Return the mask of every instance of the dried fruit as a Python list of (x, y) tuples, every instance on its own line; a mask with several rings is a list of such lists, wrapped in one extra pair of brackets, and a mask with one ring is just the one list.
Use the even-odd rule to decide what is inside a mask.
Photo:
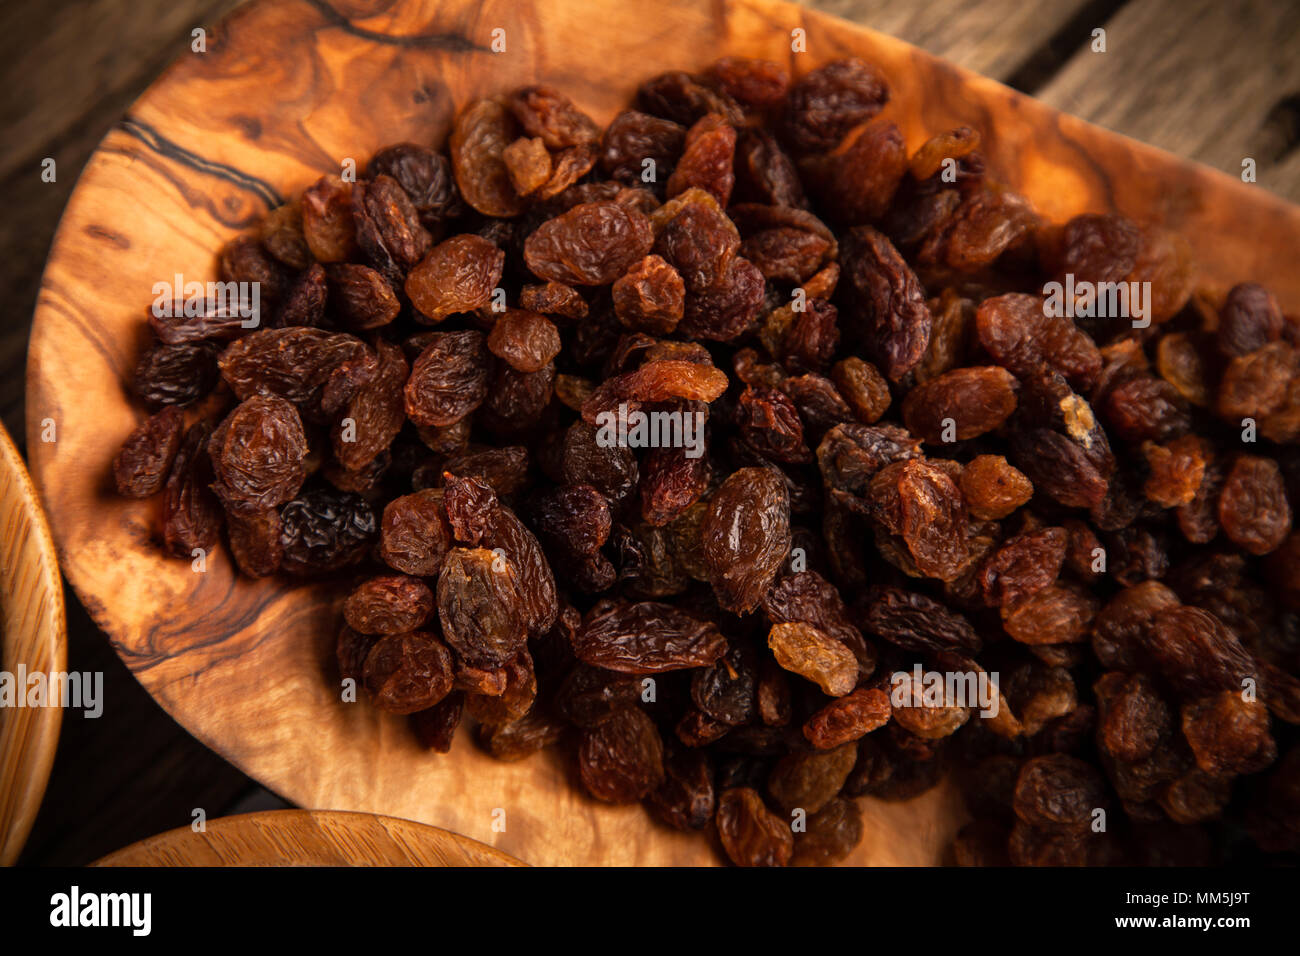
[(858, 661), (847, 647), (824, 632), (808, 624), (795, 622), (777, 624), (769, 632), (768, 643), (779, 665), (815, 683), (828, 695), (837, 697), (845, 695), (855, 688), (858, 678)]
[(616, 711), (607, 720), (583, 731), (578, 754), (578, 764), (583, 784), (594, 797), (612, 803), (631, 803), (646, 797), (664, 780), (663, 745), (655, 725), (639, 708), (631, 707)]
[(738, 866), (784, 866), (789, 863), (794, 851), (793, 835), (788, 825), (764, 806), (761, 796), (754, 789), (747, 787), (735, 787), (722, 792), (718, 800), (716, 822), (719, 838), (728, 857)]
[(141, 498), (150, 497), (160, 491), (166, 482), (182, 440), (183, 416), (176, 406), (168, 406), (148, 418), (129, 435), (113, 462), (114, 481), (119, 494), (128, 497)]
[(787, 555), (790, 547), (789, 506), (788, 491), (774, 471), (761, 468), (743, 468), (732, 474), (714, 495), (702, 527), (703, 557), (719, 604), (733, 612), (744, 613), (757, 606)]

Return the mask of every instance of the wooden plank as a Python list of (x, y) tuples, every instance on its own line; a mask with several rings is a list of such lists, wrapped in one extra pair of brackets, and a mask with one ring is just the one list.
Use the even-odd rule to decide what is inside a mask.
[(0, 103), (0, 124), (7, 132), (0, 144), (0, 178), (7, 180), (35, 146), (57, 140), (86, 120), (88, 111), (114, 91), (138, 88), (176, 55), (189, 50), (189, 32), (194, 25), (211, 24), (237, 4), (231, 0), (134, 0), (126, 7), (118, 0), (85, 0), (55, 16), (49, 0), (8, 0), (0, 9), (0, 78), (8, 94)]
[[(7, 93), (0, 101), (0, 125), (7, 133), (0, 141), (0, 203), (7, 212), (0, 224), (0, 302), (7, 303), (0, 321), (0, 416), (21, 450), (24, 446), (23, 390), (26, 342), (42, 267), (60, 215), (81, 170), (98, 143), (140, 93), (173, 58), (189, 48), (190, 28), (197, 24), (215, 24), (238, 0), (141, 0), (125, 9), (113, 0), (97, 0), (79, 5), (76, 14), (50, 18), (48, 0), (10, 0), (0, 7), (0, 89)], [(56, 161), (57, 179), (50, 184), (41, 180), (41, 161), (48, 156)]]
[(1300, 156), (1296, 147), (1296, 114), (1292, 108), (1289, 130), (1285, 117), (1266, 123), (1280, 101), (1300, 93), (1300, 4), (1256, 0), (1133, 0), (1106, 23), (1106, 53), (1080, 51), (1035, 95), (1056, 108), (1239, 177), (1244, 156), (1257, 159), (1259, 184), (1289, 199), (1300, 200)]
[(251, 790), (248, 778), (190, 736), (159, 707), (119, 659), (106, 636), (99, 631), (68, 588), (68, 669), (104, 673), (104, 714), (93, 720), (74, 710), (65, 712), (59, 746), (43, 803), (18, 864), (81, 866), (128, 844), (172, 827), (190, 825), (193, 808), (202, 808), (209, 819), (224, 815)]
[(941, 0), (919, 3), (896, 0), (802, 0), (803, 5), (899, 38), (964, 67), (1003, 81), (1052, 38), (1058, 29), (1088, 5), (1088, 0), (1046, 0), (1040, 3), (1026, 3), (1021, 0)]

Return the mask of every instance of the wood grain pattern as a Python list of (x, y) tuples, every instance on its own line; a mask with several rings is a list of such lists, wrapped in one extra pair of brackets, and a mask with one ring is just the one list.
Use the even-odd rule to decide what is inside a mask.
[[(0, 669), (16, 675), (21, 665), (28, 674), (58, 672), (66, 669), (65, 621), (62, 589), (53, 544), (36, 493), (21, 458), (6, 432), (0, 427), (0, 619), (4, 624), (0, 642)], [(15, 862), (37, 814), (55, 756), (62, 716), (58, 707), (0, 707), (0, 866)]]
[(406, 820), (363, 813), (286, 810), (248, 814), (208, 821), (204, 833), (185, 826), (139, 842), (111, 854), (92, 865), (105, 867), (194, 866), (423, 866), (428, 867), (519, 866), (520, 862), (497, 850), (454, 833)]
[[(138, 417), (122, 387), (138, 348), (152, 283), (179, 271), (201, 281), (212, 277), (215, 249), (274, 204), (340, 163), (401, 139), (441, 143), (457, 104), (524, 83), (545, 81), (567, 91), (600, 122), (612, 118), (642, 78), (667, 68), (697, 68), (725, 53), (770, 57), (800, 72), (849, 53), (878, 62), (895, 91), (889, 111), (913, 149), (931, 134), (964, 123), (982, 130), (991, 167), (1053, 220), (1088, 210), (1116, 210), (1180, 230), (1190, 242), (1209, 285), (1253, 278), (1269, 283), (1290, 310), (1300, 307), (1300, 279), (1291, 262), (1300, 234), (1300, 211), (1270, 194), (1076, 120), (898, 41), (775, 0), (675, 1), (652, 8), (627, 0), (350, 2), (348, 20), (322, 0), (263, 1), (241, 9), (223, 25), (206, 56), (185, 56), (140, 100), (91, 161), (65, 215), (43, 282), (29, 354), (28, 433), (46, 415), (61, 423), (59, 443), (30, 445), (34, 472), (49, 509), (68, 577), (128, 665), (166, 710), (206, 744), (279, 793), (302, 806), (366, 810), (432, 823), (483, 840), (531, 863), (713, 863), (717, 858), (704, 840), (658, 828), (640, 809), (599, 806), (570, 785), (570, 769), (553, 753), (515, 764), (496, 763), (462, 739), (447, 758), (421, 753), (402, 720), (338, 701), (332, 655), (340, 588), (239, 580), (224, 553), (213, 556), (204, 575), (162, 557), (155, 544), (155, 504), (118, 501), (104, 490), (107, 462)], [(865, 802), (868, 836), (853, 863), (937, 863), (960, 818), (952, 791), (942, 787), (909, 805)], [(790, 54), (790, 29), (807, 30), (808, 54)], [(506, 30), (507, 52), (495, 55), (486, 47), (495, 26)], [(497, 809), (507, 814), (504, 833), (491, 828)]]

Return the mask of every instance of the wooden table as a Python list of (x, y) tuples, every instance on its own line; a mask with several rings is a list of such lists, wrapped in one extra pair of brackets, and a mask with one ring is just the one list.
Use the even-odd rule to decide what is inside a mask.
[[(1259, 186), (1300, 202), (1300, 72), (1300, 6), (1283, 0), (1053, 0), (1029, 5), (1020, 0), (811, 0), (810, 6), (886, 32), (1041, 98), (1053, 106), (1236, 175), (1247, 157), (1255, 159)], [(0, 218), (0, 416), (20, 443), (24, 432), (23, 386), (26, 342), (42, 263), (75, 177), (101, 137), (165, 64), (190, 46), (192, 28), (212, 24), (236, 3), (226, 0), (8, 0), (0, 11), (0, 108), (5, 136), (0, 141), (0, 190), (6, 214)], [(104, 671), (108, 706), (99, 721), (69, 711), (46, 799), (21, 861), (36, 864), (84, 864), (135, 841), (191, 822), (196, 808), (211, 817), (286, 805), (193, 740), (145, 694), (68, 590), (69, 669)], [(45, 183), (40, 175), (46, 158), (55, 160), (56, 180)], [(1105, 30), (1105, 52), (1093, 51), (1097, 29)]]

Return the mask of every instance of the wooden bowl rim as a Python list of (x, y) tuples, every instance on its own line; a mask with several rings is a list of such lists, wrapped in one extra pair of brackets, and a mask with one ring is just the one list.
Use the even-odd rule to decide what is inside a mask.
[[(233, 852), (269, 848), (250, 846), (245, 830), (255, 826), (258, 838), (283, 832), (286, 826), (307, 821), (356, 834), (361, 824), (374, 823), (386, 831), (396, 831), (406, 841), (434, 844), (449, 843), (468, 856), (480, 856), (486, 859), (470, 863), (448, 865), (524, 867), (528, 865), (494, 847), (446, 829), (403, 818), (356, 811), (294, 809), (283, 809), (230, 815), (207, 821), (205, 833), (199, 835), (189, 826), (181, 826), (138, 841), (111, 853), (90, 864), (95, 867), (138, 866), (163, 866), (168, 864), (135, 858), (157, 849), (195, 842), (208, 842)], [(341, 864), (312, 857), (296, 860), (221, 863), (220, 866), (294, 866), (298, 865), (401, 866), (366, 856), (364, 851), (358, 858)]]
[[(0, 666), (13, 673), (21, 663), (30, 671), (47, 667), (39, 659), (48, 658), (48, 671), (66, 671), (67, 655), (65, 607), (56, 549), (36, 488), (21, 456), (6, 429), (0, 426), (0, 464), (22, 505), (19, 520), (25, 522), (39, 566), (34, 570), (47, 604), (24, 634), (9, 629), (9, 611), (15, 600), (9, 573), (10, 554), (0, 558), (5, 567), (0, 573), (0, 608), (4, 608), (4, 630), (0, 638)], [(12, 774), (0, 782), (0, 865), (11, 865), (16, 861), (37, 816), (56, 756), (62, 721), (62, 707), (20, 709), (6, 715), (0, 727), (0, 769), (12, 769)], [(13, 727), (17, 725), (25, 729), (22, 739), (17, 739)]]

